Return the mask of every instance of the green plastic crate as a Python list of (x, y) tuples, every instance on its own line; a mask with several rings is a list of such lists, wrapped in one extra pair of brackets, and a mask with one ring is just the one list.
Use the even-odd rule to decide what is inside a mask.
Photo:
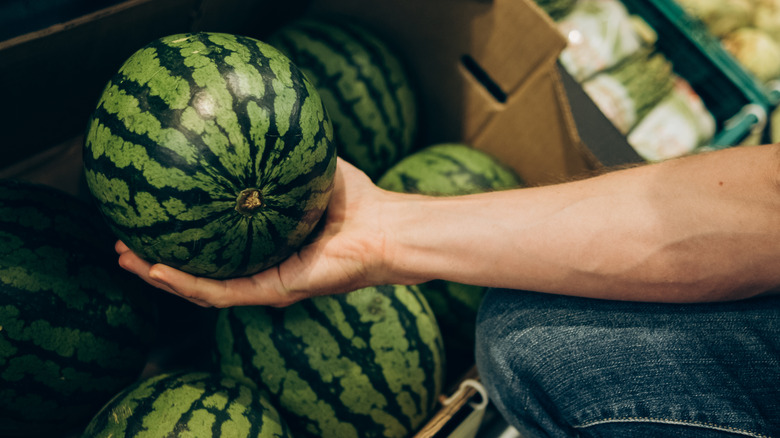
[(675, 72), (688, 81), (701, 98), (716, 120), (716, 135), (711, 144), (714, 149), (737, 145), (757, 127), (765, 123), (767, 116), (780, 100), (778, 91), (769, 89), (741, 66), (723, 47), (718, 39), (712, 35), (701, 21), (689, 15), (673, 0), (621, 0), (629, 12), (643, 18), (658, 34), (656, 46), (673, 64)]

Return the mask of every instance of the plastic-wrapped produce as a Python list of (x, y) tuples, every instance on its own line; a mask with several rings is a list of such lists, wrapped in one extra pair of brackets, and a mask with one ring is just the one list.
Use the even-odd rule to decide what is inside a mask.
[(704, 145), (712, 139), (715, 133), (716, 121), (703, 102), (687, 81), (680, 77), (676, 77), (674, 87), (671, 92), (642, 119), (628, 135), (627, 140), (640, 156), (648, 161), (658, 161), (681, 156), (691, 153), (698, 147)]
[(562, 51), (559, 58), (561, 63), (574, 78), (581, 82), (594, 74), (615, 65), (628, 56), (638, 51), (645, 43), (645, 36), (654, 34), (650, 27), (639, 18), (630, 16), (622, 2), (616, 0), (580, 0), (569, 14), (557, 23), (559, 29), (567, 39), (567, 45)]
[(661, 53), (641, 50), (610, 69), (597, 74), (582, 84), (584, 90), (604, 114), (622, 134), (627, 134), (636, 123), (640, 120), (658, 103), (669, 94), (674, 86), (674, 77), (671, 64)]

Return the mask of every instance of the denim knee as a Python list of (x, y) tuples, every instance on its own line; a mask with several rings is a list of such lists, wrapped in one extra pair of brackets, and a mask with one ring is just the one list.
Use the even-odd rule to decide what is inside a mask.
[(476, 346), (477, 367), (493, 403), (512, 425), (526, 437), (619, 436), (632, 430), (657, 430), (659, 436), (736, 436), (773, 436), (780, 431), (780, 348), (776, 339), (780, 338), (780, 298), (738, 303), (703, 305), (672, 305), (612, 302), (517, 291), (492, 290), (485, 296), (478, 318)]

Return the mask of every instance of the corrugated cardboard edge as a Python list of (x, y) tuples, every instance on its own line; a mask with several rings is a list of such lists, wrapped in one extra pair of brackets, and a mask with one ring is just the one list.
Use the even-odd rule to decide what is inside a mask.
[[(442, 142), (462, 142), (489, 152), (516, 170), (526, 184), (535, 185), (557, 182), (591, 171), (599, 164), (580, 139), (557, 69), (557, 59), (566, 42), (549, 17), (530, 0), (429, 0), (425, 2), (410, 0), (315, 0), (309, 13), (337, 14), (354, 18), (367, 25), (395, 48), (414, 74), (421, 102), (421, 146)], [(482, 77), (463, 64), (466, 57), (473, 61)], [(500, 91), (497, 96), (485, 85), (485, 78)]]
[(485, 126), (467, 141), (477, 148), (486, 150), (516, 170), (523, 180), (530, 185), (537, 185), (561, 182), (585, 173), (589, 173), (601, 166), (579, 137), (567, 98), (554, 63), (530, 79), (528, 83), (509, 98), (503, 111), (494, 114)]

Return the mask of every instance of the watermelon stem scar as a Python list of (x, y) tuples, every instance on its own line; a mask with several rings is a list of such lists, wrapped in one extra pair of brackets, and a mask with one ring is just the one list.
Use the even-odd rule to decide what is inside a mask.
[(237, 199), (235, 210), (245, 216), (250, 217), (253, 215), (254, 211), (263, 205), (262, 197), (258, 189), (250, 188), (241, 191)]

